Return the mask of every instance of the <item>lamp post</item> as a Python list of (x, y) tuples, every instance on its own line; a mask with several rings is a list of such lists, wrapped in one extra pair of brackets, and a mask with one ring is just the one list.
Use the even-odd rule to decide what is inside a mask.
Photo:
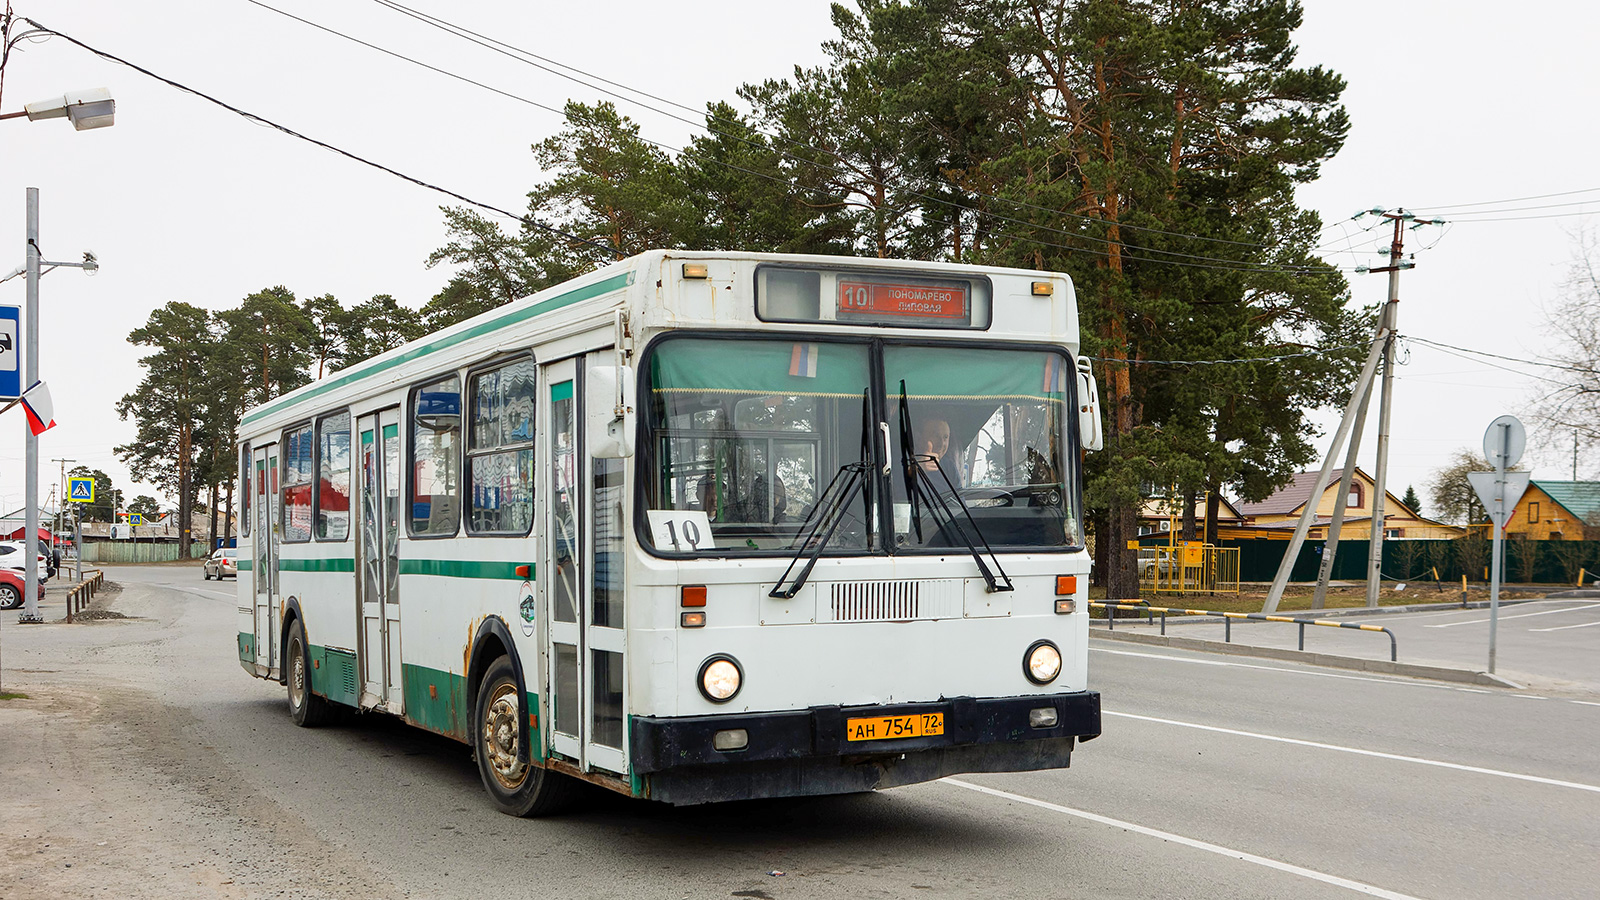
[[(43, 260), (39, 245), (39, 191), (30, 186), (26, 191), (26, 331), (24, 365), (25, 390), (38, 382), (38, 287), (41, 265), (83, 268), (90, 275), (99, 270), (94, 254), (86, 253), (82, 262), (51, 262)], [(67, 118), (78, 131), (106, 127), (114, 124), (115, 103), (107, 89), (97, 88), (29, 104), (19, 113), (0, 114), (0, 120), (25, 116), (31, 121), (50, 118)], [(29, 426), (25, 436), (25, 534), (28, 548), (36, 548), (39, 522), (38, 493), (38, 439)], [(25, 606), (18, 619), (21, 624), (43, 623), (38, 608), (38, 553), (34, 551), (25, 553)]]

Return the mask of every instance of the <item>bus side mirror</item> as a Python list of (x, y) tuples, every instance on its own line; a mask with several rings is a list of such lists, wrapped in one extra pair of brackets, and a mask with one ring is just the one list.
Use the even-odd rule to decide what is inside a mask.
[(630, 458), (634, 452), (635, 414), (635, 393), (633, 368), (625, 366), (596, 366), (588, 370), (585, 390), (587, 435), (590, 456), (597, 458)]
[(1085, 450), (1097, 451), (1104, 448), (1104, 436), (1101, 417), (1097, 382), (1093, 374), (1088, 360), (1079, 357), (1077, 361), (1077, 395), (1078, 427), (1081, 447)]

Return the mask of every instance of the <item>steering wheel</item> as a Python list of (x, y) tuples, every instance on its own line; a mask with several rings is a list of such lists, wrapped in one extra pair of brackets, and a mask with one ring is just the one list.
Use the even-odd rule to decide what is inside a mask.
[(957, 490), (957, 495), (968, 508), (983, 508), (1012, 506), (1015, 502), (1014, 496), (1010, 491), (1003, 488), (989, 487), (970, 487)]

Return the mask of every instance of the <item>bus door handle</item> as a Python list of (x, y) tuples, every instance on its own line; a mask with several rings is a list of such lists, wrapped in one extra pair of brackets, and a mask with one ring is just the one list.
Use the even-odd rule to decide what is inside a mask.
[(890, 461), (890, 430), (888, 424), (884, 422), (879, 422), (883, 446), (883, 458), (882, 475), (890, 475), (892, 468)]

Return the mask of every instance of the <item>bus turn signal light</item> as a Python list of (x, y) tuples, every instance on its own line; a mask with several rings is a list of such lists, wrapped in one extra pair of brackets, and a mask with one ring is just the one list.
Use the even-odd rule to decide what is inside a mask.
[(706, 587), (702, 585), (686, 585), (681, 588), (681, 608), (702, 608), (706, 606)]
[(1077, 590), (1077, 576), (1057, 576), (1056, 581), (1056, 589), (1055, 591), (1058, 596), (1066, 596), (1075, 595)]
[(518, 577), (527, 578), (531, 576), (532, 567), (528, 564), (516, 565), (515, 572)]
[(709, 277), (708, 268), (705, 264), (699, 264), (685, 263), (682, 267), (682, 276), (687, 279), (705, 279)]
[(704, 627), (706, 623), (706, 612), (682, 612), (680, 620), (681, 626), (687, 628), (697, 628)]
[(1057, 599), (1055, 602), (1055, 614), (1072, 614), (1075, 610), (1075, 599)]
[(1049, 296), (1053, 295), (1053, 285), (1049, 282), (1032, 282), (1031, 287), (1031, 293), (1035, 296)]

